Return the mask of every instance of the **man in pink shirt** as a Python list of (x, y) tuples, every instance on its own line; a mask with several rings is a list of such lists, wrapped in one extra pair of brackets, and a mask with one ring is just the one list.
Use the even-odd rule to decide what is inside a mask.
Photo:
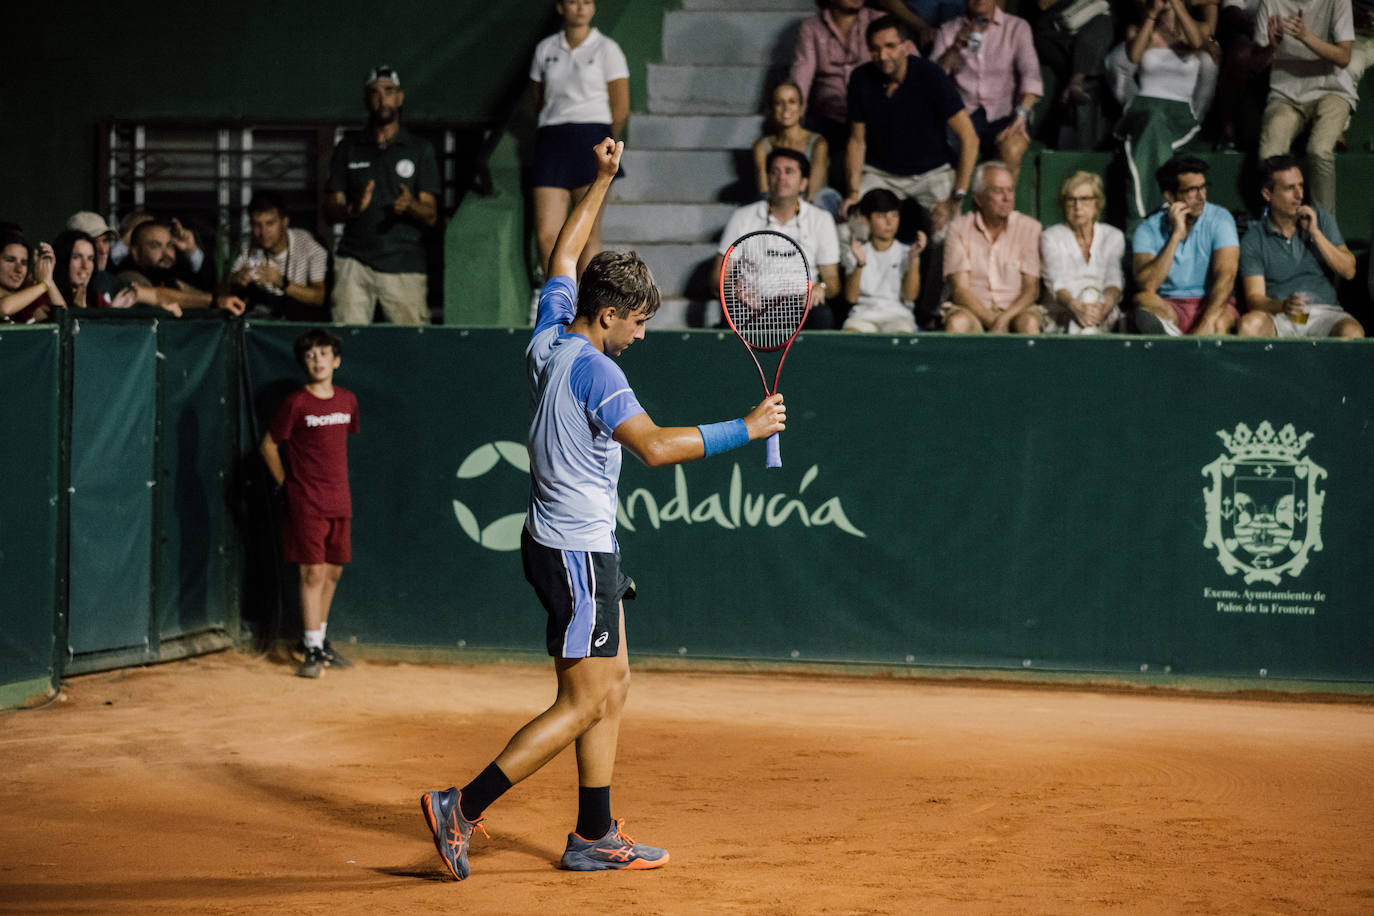
[(1014, 180), (1019, 173), (1020, 162), (1030, 141), (1031, 108), (1044, 92), (1029, 22), (998, 9), (996, 0), (967, 0), (967, 17), (946, 22), (939, 30), (930, 56), (953, 77), (977, 131), (985, 156), (996, 156), (1010, 168)]
[(939, 308), (947, 331), (954, 333), (1039, 333), (1045, 325), (1045, 309), (1036, 303), (1040, 288), (1040, 222), (1015, 210), (1015, 183), (1007, 164), (994, 160), (983, 163), (976, 172), (973, 188), (975, 209), (951, 222), (945, 242), (943, 268), (950, 298)]
[[(831, 150), (843, 150), (848, 137), (847, 86), (852, 69), (870, 60), (865, 34), (868, 25), (883, 14), (879, 11), (865, 8), (863, 0), (824, 0), (823, 7), (816, 15), (803, 20), (799, 28), (790, 78), (801, 90), (806, 116), (805, 127), (823, 134)], [(843, 187), (842, 165), (844, 157), (832, 155), (831, 186)]]

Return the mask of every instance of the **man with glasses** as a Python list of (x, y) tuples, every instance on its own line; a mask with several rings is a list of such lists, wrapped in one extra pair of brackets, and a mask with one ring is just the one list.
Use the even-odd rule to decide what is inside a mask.
[(1133, 272), (1138, 291), (1133, 299), (1135, 326), (1140, 333), (1178, 335), (1217, 335), (1230, 333), (1239, 317), (1233, 293), (1239, 260), (1239, 240), (1234, 220), (1226, 210), (1206, 201), (1206, 163), (1191, 155), (1177, 154), (1156, 171), (1156, 179), (1167, 205), (1141, 222), (1133, 236)]

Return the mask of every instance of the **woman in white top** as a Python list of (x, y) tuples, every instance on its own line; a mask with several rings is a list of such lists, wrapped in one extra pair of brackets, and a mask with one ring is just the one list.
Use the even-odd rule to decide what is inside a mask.
[[(604, 138), (622, 139), (629, 116), (628, 66), (623, 52), (615, 42), (590, 25), (596, 9), (593, 0), (560, 0), (554, 6), (565, 22), (561, 31), (542, 39), (535, 51), (529, 76), (538, 117), (533, 170), (533, 201), (541, 264), (544, 269), (570, 208), (584, 197), (596, 174), (596, 162), (590, 151)], [(578, 264), (578, 275), (601, 248), (601, 215), (599, 211)]]
[(1048, 333), (1090, 334), (1121, 331), (1122, 313), (1119, 306), (1124, 286), (1123, 260), (1125, 248), (1124, 234), (1115, 227), (1099, 221), (1105, 204), (1105, 193), (1100, 175), (1079, 170), (1064, 181), (1060, 188), (1059, 204), (1067, 222), (1047, 227), (1041, 234), (1041, 260), (1046, 306), (1051, 322), (1044, 330)]
[(1164, 203), (1153, 172), (1199, 132), (1195, 103), (1208, 35), (1185, 9), (1182, 0), (1141, 0), (1142, 21), (1127, 28), (1126, 59), (1135, 66), (1138, 88), (1116, 128), (1116, 137), (1122, 141), (1130, 175), (1130, 215), (1141, 220)]

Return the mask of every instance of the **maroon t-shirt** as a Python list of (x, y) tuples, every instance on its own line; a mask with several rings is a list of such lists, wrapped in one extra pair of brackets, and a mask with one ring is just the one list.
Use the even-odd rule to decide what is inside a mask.
[(274, 440), (288, 446), (289, 466), (286, 485), (289, 510), (326, 518), (343, 518), (352, 516), (347, 463), (347, 436), (359, 431), (357, 400), (353, 393), (335, 385), (332, 398), (320, 399), (303, 387), (287, 396), (270, 426), (270, 433)]

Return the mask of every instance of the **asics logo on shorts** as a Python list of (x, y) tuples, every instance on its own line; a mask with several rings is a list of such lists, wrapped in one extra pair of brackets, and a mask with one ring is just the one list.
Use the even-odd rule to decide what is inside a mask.
[(609, 631), (604, 631), (594, 640), (594, 646), (598, 647), (604, 646), (607, 642), (609, 638)]

